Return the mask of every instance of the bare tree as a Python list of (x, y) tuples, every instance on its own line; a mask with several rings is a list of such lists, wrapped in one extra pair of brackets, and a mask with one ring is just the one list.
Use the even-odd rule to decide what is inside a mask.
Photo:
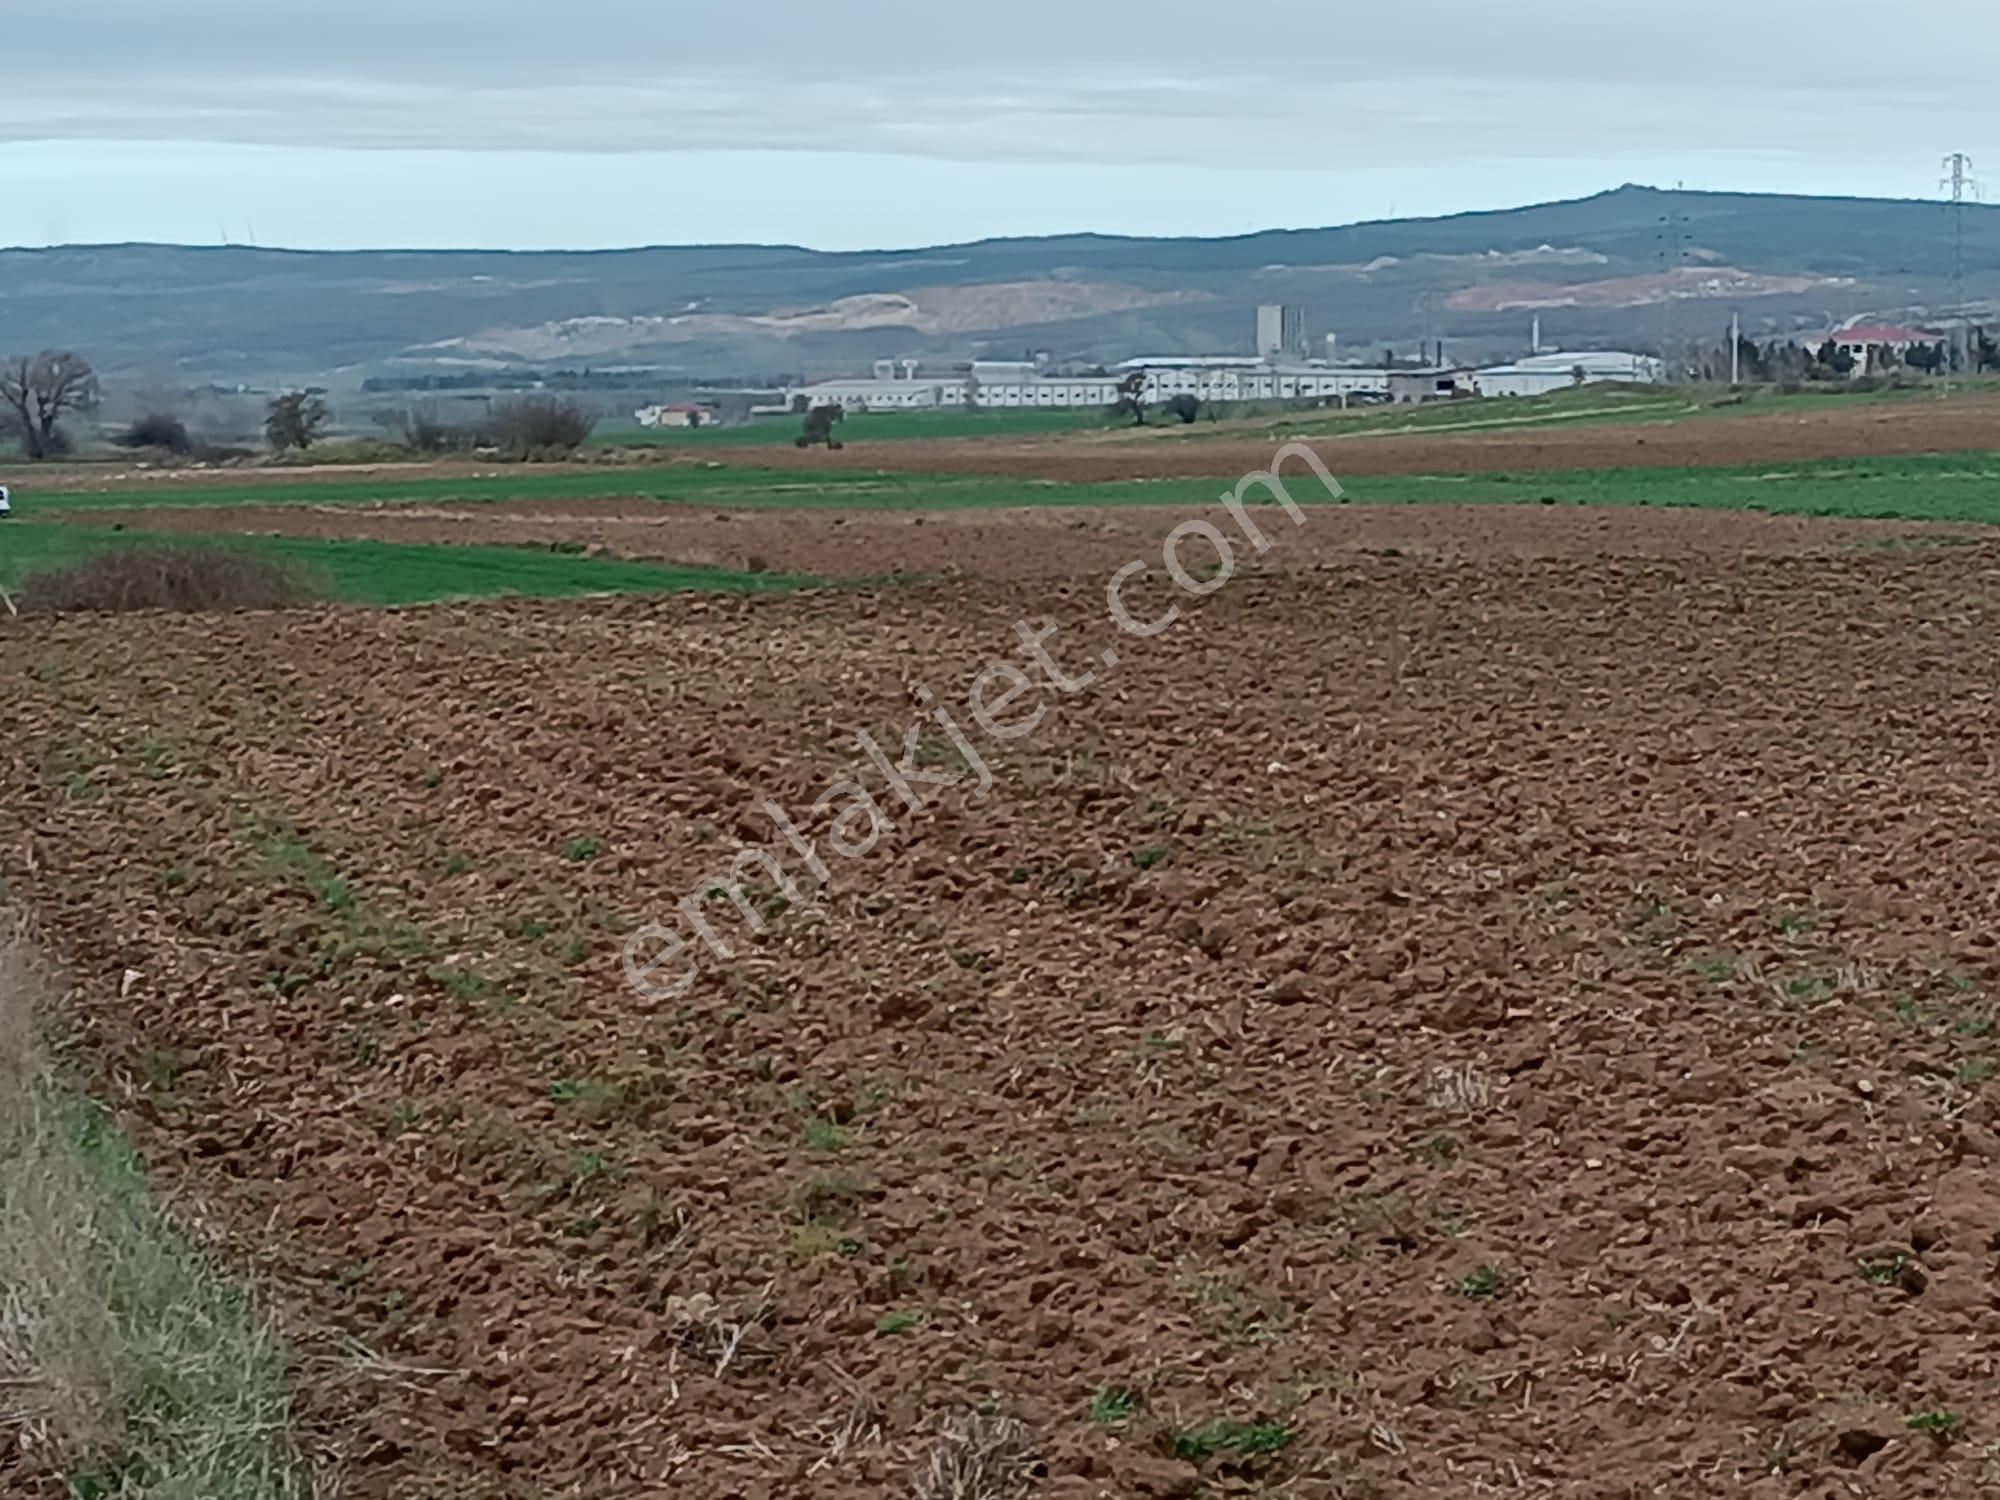
[(294, 449), (305, 451), (318, 439), (329, 418), (328, 410), (319, 396), (308, 391), (286, 392), (274, 398), (266, 406), (265, 435), (271, 447), (280, 453)]
[(417, 453), (430, 455), (474, 451), (487, 436), (474, 424), (451, 424), (442, 419), (436, 403), (421, 403), (398, 415), (390, 413), (384, 423), (404, 444)]
[(500, 402), (492, 410), (490, 421), (494, 442), (509, 457), (524, 461), (558, 460), (570, 457), (590, 439), (597, 419), (576, 400), (546, 396), (528, 396)]
[(1146, 425), (1146, 414), (1143, 398), (1148, 373), (1143, 370), (1135, 370), (1121, 380), (1117, 388), (1118, 398), (1111, 408), (1109, 413), (1114, 417), (1129, 416), (1136, 425)]
[(16, 430), (28, 458), (38, 460), (59, 456), (68, 446), (57, 425), (65, 415), (95, 410), (101, 396), (98, 380), (87, 361), (72, 352), (46, 350), (31, 356), (15, 356), (0, 364), (0, 400), (9, 411), (8, 425)]

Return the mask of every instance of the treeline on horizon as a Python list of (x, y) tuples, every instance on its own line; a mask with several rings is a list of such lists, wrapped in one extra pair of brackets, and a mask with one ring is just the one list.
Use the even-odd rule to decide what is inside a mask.
[(733, 387), (774, 389), (797, 382), (796, 374), (783, 375), (694, 377), (688, 373), (639, 368), (602, 370), (584, 369), (544, 370), (527, 369), (399, 376), (372, 376), (363, 381), (361, 389), (365, 394), (417, 393), (507, 390), (624, 391), (688, 390)]

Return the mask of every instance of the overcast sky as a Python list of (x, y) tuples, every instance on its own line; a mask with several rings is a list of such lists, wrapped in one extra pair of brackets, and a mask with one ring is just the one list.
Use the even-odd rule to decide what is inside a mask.
[(849, 248), (1075, 230), (1219, 234), (1521, 203), (1635, 182), (1932, 197), (1946, 151), (1990, 152), (2000, 184), (2000, 92), (1951, 86), (1955, 64), (2000, 52), (2000, 7), (1987, 0), (1945, 0), (1916, 25), (1863, 0), (1449, 0), (1381, 5), (1370, 0), (1099, 0), (344, 0), (325, 8), (262, 0), (93, 0), (86, 6), (8, 5), (0, 102), (0, 244), (141, 239), (310, 246), (582, 246), (754, 240)]

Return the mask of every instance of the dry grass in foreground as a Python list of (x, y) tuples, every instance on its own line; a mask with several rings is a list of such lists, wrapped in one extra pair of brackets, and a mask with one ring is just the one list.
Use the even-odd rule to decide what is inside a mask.
[(197, 612), (296, 608), (320, 601), (322, 594), (311, 581), (279, 562), (238, 548), (210, 545), (166, 544), (117, 546), (65, 566), (31, 574), (23, 582), (15, 603), (22, 613), (119, 612), (145, 610)]
[(48, 988), (17, 930), (0, 915), (0, 1421), (19, 1429), (23, 1450), (63, 1475), (73, 1494), (102, 1500), (305, 1500), (331, 1488), (302, 1457), (292, 1437), (285, 1351), (272, 1325), (157, 1208), (136, 1155), (100, 1109), (67, 1095), (58, 1085), (46, 1039)]

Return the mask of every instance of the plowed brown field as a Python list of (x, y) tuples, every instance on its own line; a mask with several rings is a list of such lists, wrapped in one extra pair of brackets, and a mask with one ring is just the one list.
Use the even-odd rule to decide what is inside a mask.
[[(1343, 476), (1701, 467), (1989, 450), (2000, 443), (2000, 401), (1982, 398), (1791, 409), (1779, 405), (1679, 422), (1546, 425), (1499, 429), (1315, 436), (1305, 439)], [(756, 449), (759, 466), (821, 470), (893, 468), (903, 472), (976, 475), (1072, 482), (1237, 476), (1260, 471), (1270, 462), (1274, 442), (1268, 430), (1231, 437), (1196, 426), (1028, 439), (919, 439), (886, 444), (857, 444), (841, 450)], [(1478, 421), (1477, 403), (1467, 405), (1467, 423)]]
[[(453, 506), (258, 506), (81, 511), (58, 519), (136, 531), (208, 535), (218, 532), (435, 544), (579, 545), (620, 557), (841, 579), (913, 574), (1023, 581), (1099, 581), (1136, 556), (1158, 557), (1165, 537), (1190, 514), (1174, 507), (1061, 508), (893, 513), (858, 511), (834, 515), (710, 510), (639, 500), (535, 500)], [(1264, 559), (1267, 569), (1311, 568), (1361, 552), (1467, 557), (1708, 556), (1849, 549), (1917, 539), (1991, 536), (1989, 527), (1882, 520), (1843, 522), (1739, 512), (1600, 508), (1344, 506), (1335, 522), (1310, 526)], [(1258, 524), (1272, 534), (1293, 531), (1276, 509), (1257, 508)]]
[[(305, 1358), (303, 1402), (357, 1496), (903, 1496), (941, 1421), (986, 1406), (1027, 1425), (1037, 1496), (1971, 1497), (2000, 1483), (1993, 1396), (2000, 1353), (2000, 545), (1856, 546), (1880, 531), (1735, 518), (1728, 546), (1695, 546), (1694, 516), (1620, 513), (1581, 533), (1531, 513), (1422, 511), (1393, 556), (1347, 545), (1384, 518), (1330, 511), (1146, 641), (1105, 621), (1100, 548), (1072, 554), (1067, 529), (1017, 526), (1010, 543), (1059, 560), (938, 585), (769, 597), (17, 624), (0, 633), (1, 871), (75, 978), (83, 1035), (163, 1183), (276, 1287)], [(621, 945), (771, 836), (770, 797), (826, 848), (812, 800), (855, 775), (895, 828), (787, 910), (764, 890), (765, 934), (707, 904), (735, 953), (675, 999), (641, 1000), (622, 979)], [(994, 778), (907, 810), (854, 742), (861, 729), (889, 744), (1017, 645), (1020, 619), (1053, 620), (1052, 658), (1099, 678), (1005, 746), (976, 735)], [(1167, 602), (1135, 583), (1135, 615)]]

